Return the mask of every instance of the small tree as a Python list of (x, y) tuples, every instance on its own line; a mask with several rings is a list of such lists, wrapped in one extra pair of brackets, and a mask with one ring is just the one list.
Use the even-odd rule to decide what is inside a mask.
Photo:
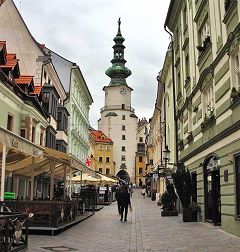
[(184, 165), (183, 163), (179, 163), (178, 166), (178, 168), (175, 173), (172, 174), (173, 182), (180, 200), (184, 209), (190, 207), (191, 202), (192, 190), (192, 184), (191, 175), (189, 171)]

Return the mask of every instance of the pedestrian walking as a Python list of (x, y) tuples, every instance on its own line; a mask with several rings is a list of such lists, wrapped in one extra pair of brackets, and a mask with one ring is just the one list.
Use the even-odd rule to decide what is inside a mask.
[(141, 191), (141, 194), (145, 200), (146, 189), (145, 186)]
[(121, 214), (121, 210), (120, 206), (119, 197), (121, 191), (121, 187), (120, 187), (116, 189), (116, 192), (115, 197), (117, 201), (118, 210), (119, 216)]
[(128, 208), (129, 206), (131, 209), (130, 193), (128, 191), (128, 186), (124, 186), (123, 190), (120, 192), (119, 196), (119, 200), (121, 215), (121, 223), (123, 220), (123, 214), (124, 216), (124, 222), (127, 222)]

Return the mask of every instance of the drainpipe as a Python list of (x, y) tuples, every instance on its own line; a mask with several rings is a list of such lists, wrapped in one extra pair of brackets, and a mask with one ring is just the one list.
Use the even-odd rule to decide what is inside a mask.
[(164, 26), (164, 30), (170, 35), (171, 39), (171, 46), (172, 62), (172, 77), (173, 93), (173, 97), (174, 113), (174, 122), (175, 138), (175, 162), (177, 165), (178, 161), (178, 154), (177, 139), (178, 141), (177, 132), (177, 126), (176, 109), (176, 103), (175, 86), (175, 81), (174, 64), (174, 58), (173, 41), (173, 37), (172, 33), (170, 33), (167, 29), (166, 23)]

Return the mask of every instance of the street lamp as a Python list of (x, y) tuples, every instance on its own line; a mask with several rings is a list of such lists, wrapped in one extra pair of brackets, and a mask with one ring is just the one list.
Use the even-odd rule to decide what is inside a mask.
[(167, 167), (167, 162), (169, 161), (170, 157), (169, 158), (170, 154), (170, 150), (169, 150), (167, 145), (166, 144), (165, 150), (163, 152), (163, 160), (164, 158), (165, 170)]

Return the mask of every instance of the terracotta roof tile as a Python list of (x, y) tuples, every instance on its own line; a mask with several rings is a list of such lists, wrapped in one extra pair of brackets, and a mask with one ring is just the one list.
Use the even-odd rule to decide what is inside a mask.
[(23, 75), (19, 76), (19, 78), (15, 78), (14, 80), (16, 84), (21, 85), (28, 85), (32, 82), (33, 84), (33, 76), (30, 76)]
[(111, 139), (106, 136), (102, 131), (92, 130), (90, 132), (93, 138), (96, 142), (111, 143), (113, 143)]
[(7, 61), (5, 65), (0, 65), (0, 68), (14, 68), (17, 63), (18, 63), (18, 59), (16, 58), (16, 54), (8, 54), (7, 53), (6, 58)]
[(29, 93), (32, 94), (40, 95), (39, 94), (41, 93), (42, 87), (43, 86), (34, 86), (34, 92)]

